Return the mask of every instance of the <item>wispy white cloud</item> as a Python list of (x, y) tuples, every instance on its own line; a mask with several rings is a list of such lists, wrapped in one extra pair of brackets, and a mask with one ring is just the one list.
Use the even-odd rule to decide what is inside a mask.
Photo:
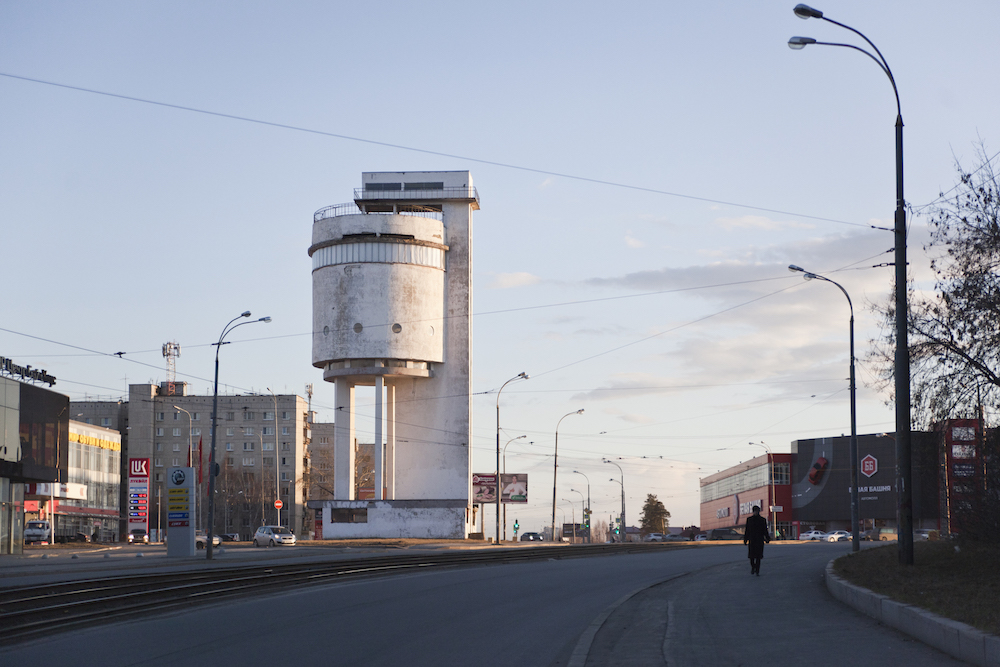
[(636, 249), (640, 248), (645, 247), (646, 243), (632, 236), (627, 234), (625, 237), (625, 244), (630, 248)]
[(528, 286), (540, 282), (541, 278), (530, 273), (524, 272), (517, 272), (513, 273), (509, 273), (493, 274), (492, 280), (486, 285), (486, 289), (507, 289)]

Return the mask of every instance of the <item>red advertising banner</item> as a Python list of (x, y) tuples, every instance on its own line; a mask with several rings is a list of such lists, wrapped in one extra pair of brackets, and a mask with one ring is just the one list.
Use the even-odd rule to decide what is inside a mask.
[(497, 502), (497, 475), (493, 473), (487, 474), (473, 474), (472, 481), (473, 503), (482, 504), (489, 504)]

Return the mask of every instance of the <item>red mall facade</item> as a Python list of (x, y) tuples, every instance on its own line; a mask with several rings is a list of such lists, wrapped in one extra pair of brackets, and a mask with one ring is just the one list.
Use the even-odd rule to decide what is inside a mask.
[[(760, 456), (705, 478), (701, 479), (701, 499), (700, 528), (705, 531), (715, 528), (742, 527), (755, 505), (761, 507), (762, 515), (767, 515), (769, 524), (772, 520), (771, 509), (781, 535), (788, 535), (792, 524), (791, 487), (789, 483), (793, 455), (786, 453)], [(773, 457), (774, 477), (768, 475), (768, 463)]]

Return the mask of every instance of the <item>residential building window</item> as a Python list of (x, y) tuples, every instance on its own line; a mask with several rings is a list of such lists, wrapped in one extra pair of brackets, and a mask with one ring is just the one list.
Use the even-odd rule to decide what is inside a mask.
[(155, 432), (156, 436), (162, 437), (164, 434), (164, 429), (161, 427), (157, 427)]
[(155, 458), (154, 461), (154, 467), (163, 467), (163, 464), (161, 459), (159, 458)]
[(280, 476), (281, 481), (288, 481), (288, 473), (286, 472), (282, 472), (281, 471)]
[(244, 411), (243, 417), (244, 421), (252, 421), (256, 419), (256, 415), (255, 412), (249, 411)]
[(162, 443), (158, 442), (155, 445), (155, 451), (159, 452), (162, 451)]
[(281, 457), (281, 465), (286, 466), (284, 465), (288, 465), (287, 458), (288, 457)]
[(290, 443), (286, 442), (282, 443), (281, 451), (289, 451), (291, 450)]
[(265, 411), (263, 414), (263, 420), (268, 421), (273, 421), (274, 419), (274, 413)]
[(163, 473), (155, 473), (155, 481), (158, 482), (162, 482), (163, 480)]
[(173, 446), (173, 451), (177, 452), (180, 451), (180, 444), (178, 443), (174, 443)]
[(289, 491), (288, 487), (281, 487), (281, 495), (284, 496), (288, 496)]
[(291, 417), (291, 413), (287, 411), (283, 411), (281, 414), (283, 420), (289, 420)]
[(253, 435), (255, 434), (254, 429), (254, 427), (243, 427), (243, 431), (245, 435)]
[(201, 429), (200, 427), (196, 427), (192, 429), (192, 435), (195, 436), (200, 436), (201, 434)]
[(267, 451), (274, 451), (274, 443), (268, 442), (264, 442), (262, 445), (262, 450)]
[(163, 412), (157, 412), (156, 415), (156, 421), (164, 421), (165, 413)]
[(319, 444), (325, 445), (329, 444), (329, 437), (327, 436), (321, 436), (319, 439)]
[(262, 435), (271, 435), (271, 436), (275, 435), (275, 431), (274, 427), (262, 427)]
[(226, 456), (228, 457), (225, 457), (225, 463), (227, 467), (233, 467), (234, 465), (234, 457), (230, 456)]
[(255, 443), (251, 442), (244, 442), (243, 445), (243, 450), (246, 451), (254, 451), (255, 449)]
[(173, 414), (173, 418), (174, 420), (178, 420), (179, 418), (180, 412), (175, 411)]
[(226, 430), (226, 434), (227, 436), (231, 436), (235, 435), (235, 429), (232, 427), (228, 427)]
[(286, 426), (284, 426), (283, 425), (281, 434), (284, 436), (290, 435), (290, 428)]
[(272, 457), (263, 457), (262, 460), (262, 465), (265, 466), (273, 466), (274, 464), (274, 458)]
[(243, 517), (242, 520), (242, 524), (245, 528), (250, 526), (250, 518), (248, 517)]
[(225, 413), (225, 417), (226, 421), (233, 421), (235, 418), (235, 413), (233, 412), (227, 412)]
[(199, 421), (200, 419), (200, 413), (196, 412), (193, 412), (192, 415), (192, 419), (195, 421)]
[(176, 458), (172, 458), (172, 467), (179, 467), (180, 465), (180, 459), (175, 457)]
[(181, 434), (181, 429), (179, 428), (173, 428), (173, 429), (172, 433), (174, 437), (179, 437)]
[(111, 419), (107, 417), (105, 417), (101, 419), (101, 426), (105, 427), (109, 427), (111, 424)]
[(233, 443), (229, 442), (227, 442), (226, 445), (226, 451), (233, 451)]
[(243, 457), (243, 466), (246, 467), (251, 467), (255, 465), (255, 458), (251, 457)]

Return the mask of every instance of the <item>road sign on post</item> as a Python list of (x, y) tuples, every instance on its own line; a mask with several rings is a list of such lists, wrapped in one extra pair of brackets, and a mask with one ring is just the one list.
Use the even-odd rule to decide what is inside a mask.
[(279, 510), (283, 507), (283, 502), (279, 499), (278, 499), (274, 501), (274, 507)]

